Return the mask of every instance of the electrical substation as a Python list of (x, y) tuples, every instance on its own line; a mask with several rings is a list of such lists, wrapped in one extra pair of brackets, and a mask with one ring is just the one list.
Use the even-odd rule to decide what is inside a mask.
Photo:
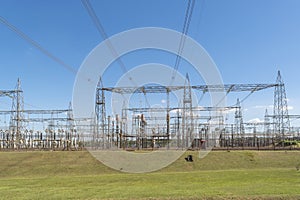
[[(24, 110), (23, 90), (19, 79), (14, 90), (0, 90), (0, 97), (11, 99), (11, 108), (0, 112), (1, 116), (0, 145), (1, 150), (19, 149), (70, 150), (79, 150), (85, 147), (96, 149), (148, 150), (165, 149), (192, 149), (199, 150), (211, 147), (218, 149), (271, 149), (292, 148), (292, 141), (299, 139), (299, 129), (290, 123), (290, 119), (298, 119), (300, 115), (289, 115), (285, 86), (279, 71), (275, 83), (270, 84), (235, 84), (213, 85), (191, 85), (187, 74), (185, 85), (174, 86), (149, 85), (138, 87), (104, 87), (101, 78), (96, 88), (95, 94), (95, 117), (87, 118), (74, 118), (71, 102), (67, 109), (47, 110)], [(203, 94), (223, 91), (227, 96), (231, 93), (249, 92), (248, 96), (256, 92), (263, 92), (270, 89), (274, 90), (273, 109), (271, 114), (266, 110), (263, 122), (243, 122), (243, 111), (240, 100), (233, 106), (211, 106), (207, 107), (193, 104), (192, 99), (192, 92), (196, 91)], [(106, 97), (107, 93), (130, 94), (160, 94), (166, 96), (166, 107), (131, 107), (124, 104), (119, 114), (110, 114), (106, 108)], [(181, 102), (176, 102), (179, 106), (171, 107), (169, 95), (174, 91), (182, 91)], [(234, 119), (233, 123), (227, 123), (223, 113), (232, 113)]]

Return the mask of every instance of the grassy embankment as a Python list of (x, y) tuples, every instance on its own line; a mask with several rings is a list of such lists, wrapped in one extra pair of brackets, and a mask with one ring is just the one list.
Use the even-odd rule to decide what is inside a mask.
[[(198, 159), (196, 152), (188, 152), (171, 165), (157, 172), (142, 174), (127, 174), (112, 170), (96, 160), (86, 151), (72, 152), (0, 152), (0, 199), (300, 199), (300, 172), (295, 169), (300, 166), (300, 152), (245, 151), (219, 152), (212, 152), (202, 159)], [(185, 162), (184, 157), (188, 154), (194, 155), (194, 163)]]

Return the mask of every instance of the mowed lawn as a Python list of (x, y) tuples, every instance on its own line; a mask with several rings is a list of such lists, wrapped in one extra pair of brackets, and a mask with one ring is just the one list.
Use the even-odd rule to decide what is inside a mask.
[[(300, 172), (295, 168), (300, 167), (300, 151), (275, 151), (251, 151), (211, 152), (204, 159), (199, 159), (197, 152), (188, 152), (173, 164), (157, 172), (142, 174), (128, 174), (112, 170), (93, 158), (87, 151), (57, 152), (36, 151), (32, 152), (0, 152), (0, 199), (153, 199), (269, 199), (300, 199)], [(183, 157), (191, 153), (194, 157), (194, 162), (190, 163), (186, 162)]]

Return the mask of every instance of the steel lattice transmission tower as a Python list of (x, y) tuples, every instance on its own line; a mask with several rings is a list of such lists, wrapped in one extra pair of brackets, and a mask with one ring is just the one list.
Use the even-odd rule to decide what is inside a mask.
[(183, 146), (187, 148), (188, 148), (191, 143), (192, 143), (194, 126), (193, 121), (192, 101), (192, 95), (190, 81), (188, 74), (186, 74), (186, 78), (185, 82), (183, 102), (182, 119), (182, 136)]
[(96, 94), (96, 103), (95, 107), (96, 119), (96, 146), (99, 146), (101, 142), (102, 146), (100, 147), (105, 148), (106, 142), (106, 134), (105, 130), (106, 118), (105, 99), (105, 93), (104, 95), (103, 85), (101, 77), (100, 77), (97, 85)]
[(237, 136), (237, 139), (238, 137), (241, 141), (240, 142), (243, 146), (244, 140), (243, 142), (244, 138), (245, 130), (244, 128), (243, 119), (241, 108), (241, 104), (239, 100), (240, 99), (237, 99), (236, 108), (237, 106), (235, 113), (235, 132)]
[(275, 89), (274, 96), (274, 118), (273, 116), (274, 122), (274, 130), (277, 137), (284, 139), (287, 132), (288, 133), (290, 129), (290, 124), (288, 112), (288, 108), (286, 95), (285, 86), (281, 76), (280, 71), (278, 71), (278, 76), (277, 76)]
[(25, 143), (24, 139), (25, 139), (23, 134), (24, 132), (24, 105), (23, 92), (21, 88), (21, 84), (20, 79), (18, 79), (16, 88), (16, 92), (13, 94), (12, 109), (10, 120), (10, 128), (11, 136), (10, 140), (11, 142), (11, 146), (14, 148), (20, 148), (20, 145)]

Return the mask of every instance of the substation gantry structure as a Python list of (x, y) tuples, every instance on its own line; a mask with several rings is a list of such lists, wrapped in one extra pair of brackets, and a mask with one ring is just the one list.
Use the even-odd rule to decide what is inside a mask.
[[(147, 85), (139, 87), (104, 87), (100, 77), (96, 90), (96, 100), (95, 104), (96, 122), (96, 129), (93, 135), (93, 147), (102, 149), (113, 148), (111, 147), (125, 149), (132, 148), (136, 149), (159, 148), (163, 147), (168, 148), (172, 147), (177, 148), (205, 148), (205, 145), (222, 146), (229, 145), (233, 147), (254, 146), (265, 146), (271, 143), (274, 138), (280, 139), (284, 139), (289, 133), (290, 128), (285, 86), (282, 80), (279, 70), (275, 84), (236, 84), (214, 85), (190, 85), (190, 81), (187, 75), (185, 85), (179, 86)], [(239, 99), (234, 106), (222, 107), (217, 106), (213, 107), (203, 107), (199, 105), (193, 106), (192, 95), (193, 90), (202, 92), (204, 94), (208, 92), (225, 92), (224, 99), (229, 93), (236, 92), (250, 92), (246, 98), (255, 92), (261, 91), (270, 88), (274, 88), (274, 105), (273, 116), (265, 114), (265, 122), (261, 123), (244, 123)], [(120, 115), (113, 116), (107, 115), (105, 97), (105, 92), (123, 94), (166, 94), (166, 108), (134, 107), (128, 107), (124, 104)], [(179, 90), (183, 91), (183, 97), (179, 107), (170, 107), (170, 93)], [(211, 115), (211, 110), (220, 113), (224, 112), (235, 109), (235, 120), (234, 124), (226, 124), (223, 115)], [(263, 133), (256, 133), (256, 127), (261, 125), (265, 129)], [(161, 113), (160, 117), (151, 117), (151, 113)], [(209, 115), (203, 115), (199, 113), (205, 111), (210, 113)], [(248, 129), (252, 129), (252, 133), (247, 132)], [(264, 140), (260, 139), (263, 134)], [(127, 114), (131, 111), (131, 115)]]
[(74, 119), (71, 103), (68, 109), (44, 110), (32, 110), (24, 109), (23, 91), (21, 88), (21, 83), (19, 79), (15, 90), (0, 90), (0, 97), (8, 97), (12, 99), (12, 106), (10, 110), (0, 110), (0, 116), (9, 116), (9, 125), (2, 125), (0, 131), (0, 150), (10, 150), (33, 149), (40, 149), (44, 150), (48, 149), (55, 150), (63, 150), (80, 149), (83, 145), (82, 136), (77, 127), (77, 122), (84, 119)]

